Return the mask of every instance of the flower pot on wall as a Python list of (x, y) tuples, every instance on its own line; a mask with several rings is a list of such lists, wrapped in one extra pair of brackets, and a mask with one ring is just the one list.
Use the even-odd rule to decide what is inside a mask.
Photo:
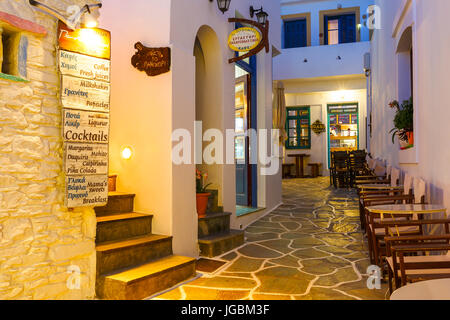
[(414, 146), (414, 132), (412, 131), (410, 131), (406, 133), (408, 138), (408, 142), (409, 146)]
[(203, 218), (206, 217), (206, 213), (208, 204), (208, 200), (211, 194), (209, 193), (197, 193), (196, 195), (197, 213), (199, 218)]

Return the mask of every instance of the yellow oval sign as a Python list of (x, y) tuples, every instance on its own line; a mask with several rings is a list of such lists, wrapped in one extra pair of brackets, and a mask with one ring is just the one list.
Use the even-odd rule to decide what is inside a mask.
[(261, 40), (261, 35), (258, 30), (248, 27), (244, 27), (235, 30), (231, 33), (228, 40), (228, 44), (231, 50), (239, 52), (245, 52), (250, 51), (256, 48), (260, 44)]

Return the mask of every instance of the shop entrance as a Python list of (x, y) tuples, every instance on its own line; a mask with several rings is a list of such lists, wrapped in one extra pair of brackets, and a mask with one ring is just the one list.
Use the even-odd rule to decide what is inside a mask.
[(236, 71), (235, 100), (235, 129), (236, 133), (235, 142), (236, 183), (236, 204), (239, 206), (237, 212), (238, 216), (246, 211), (246, 207), (257, 207), (257, 164), (250, 164), (250, 154), (251, 150), (249, 137), (247, 133), (249, 129), (257, 129), (256, 116), (256, 56), (237, 62), (235, 67)]
[(349, 103), (351, 104), (328, 105), (328, 167), (330, 167), (331, 152), (340, 151), (353, 151), (359, 149), (359, 122), (358, 103)]

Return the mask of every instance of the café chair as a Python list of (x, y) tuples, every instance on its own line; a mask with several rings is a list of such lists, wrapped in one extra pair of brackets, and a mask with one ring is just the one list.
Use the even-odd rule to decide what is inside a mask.
[[(446, 233), (442, 235), (393, 235), (386, 236), (384, 240), (386, 245), (386, 255), (385, 260), (388, 267), (389, 283), (389, 290), (392, 295), (394, 283), (396, 289), (409, 283), (426, 280), (442, 278), (450, 278), (450, 239), (449, 226), (450, 220), (446, 219), (423, 219), (425, 220), (403, 221), (394, 222), (396, 227), (413, 226), (419, 226), (422, 228), (427, 225), (443, 225)], [(391, 228), (394, 224), (391, 222), (386, 221), (381, 223), (387, 228)], [(435, 253), (444, 253), (438, 255)]]

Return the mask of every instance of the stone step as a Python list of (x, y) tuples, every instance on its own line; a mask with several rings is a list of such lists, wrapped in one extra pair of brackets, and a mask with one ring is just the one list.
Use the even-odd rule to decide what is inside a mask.
[(196, 259), (180, 256), (174, 256), (172, 255), (167, 257), (132, 268), (107, 275), (101, 277), (97, 283), (97, 296), (102, 299), (115, 300), (138, 300), (146, 298), (191, 278), (195, 277), (196, 273), (195, 269)]
[(97, 275), (105, 274), (113, 271), (138, 265), (154, 260), (171, 255), (172, 253), (172, 237), (160, 235), (148, 235), (120, 241), (115, 241), (103, 243), (96, 246), (97, 256)]
[(100, 244), (104, 242), (123, 240), (129, 238), (151, 234), (152, 230), (152, 215), (148, 215), (137, 213), (126, 213), (122, 214), (119, 214), (97, 217), (97, 230), (96, 243)]
[(227, 233), (199, 238), (199, 241), (200, 255), (211, 258), (218, 256), (244, 244), (244, 231), (236, 230), (231, 230)]
[(226, 233), (230, 231), (230, 219), (231, 213), (225, 213), (207, 213), (206, 218), (198, 218), (198, 237), (201, 238), (214, 235), (222, 234)]
[(97, 216), (102, 216), (115, 214), (128, 213), (134, 211), (134, 202), (135, 194), (124, 193), (116, 192), (109, 192), (108, 197), (108, 202), (106, 206), (96, 207), (95, 210)]

